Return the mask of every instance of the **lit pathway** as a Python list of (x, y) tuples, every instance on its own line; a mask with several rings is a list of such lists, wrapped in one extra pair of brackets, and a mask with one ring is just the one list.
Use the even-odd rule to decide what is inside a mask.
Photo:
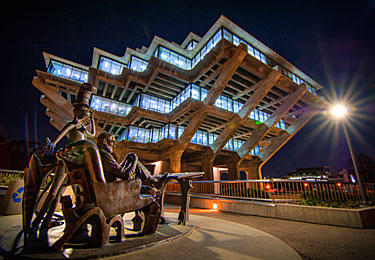
[[(242, 259), (301, 259), (299, 255), (290, 247), (280, 240), (266, 233), (244, 225), (225, 220), (217, 219), (195, 215), (190, 215), (190, 222), (198, 227), (189, 235), (160, 246), (152, 247), (139, 251), (120, 256), (108, 258), (109, 259), (141, 259)], [(176, 218), (177, 214), (173, 212), (166, 212), (166, 218)]]
[[(280, 239), (286, 243), (299, 253), (304, 260), (333, 259), (375, 259), (375, 229), (361, 229), (333, 226), (284, 220), (272, 218), (261, 217), (238, 214), (222, 212), (217, 212), (198, 209), (191, 209), (190, 213), (196, 215), (209, 217), (221, 220), (228, 220), (260, 230)], [(168, 210), (176, 210), (172, 208)]]

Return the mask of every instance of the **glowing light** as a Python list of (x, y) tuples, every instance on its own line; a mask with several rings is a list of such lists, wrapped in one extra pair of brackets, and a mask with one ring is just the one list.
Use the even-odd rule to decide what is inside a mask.
[(218, 206), (217, 203), (213, 203), (213, 209), (216, 210), (217, 210)]
[(330, 110), (330, 113), (333, 117), (340, 118), (344, 117), (347, 113), (348, 111), (346, 107), (342, 104), (336, 104), (332, 106)]
[(304, 183), (304, 187), (308, 187), (308, 183)]
[(267, 184), (266, 187), (266, 189), (270, 189), (271, 187), (271, 185)]
[(340, 187), (341, 187), (341, 183), (337, 183), (337, 186)]

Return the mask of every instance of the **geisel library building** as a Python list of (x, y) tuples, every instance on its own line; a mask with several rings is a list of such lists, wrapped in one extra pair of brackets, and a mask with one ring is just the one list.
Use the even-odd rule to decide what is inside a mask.
[(42, 93), (41, 102), (47, 108), (46, 113), (51, 119), (52, 126), (59, 130), (73, 118), (73, 105), (80, 86), (83, 82), (89, 82), (97, 87), (97, 93), (91, 97), (91, 105), (94, 111), (98, 132), (106, 131), (114, 134), (119, 142), (115, 150), (120, 159), (130, 152), (136, 153), (142, 162), (154, 173), (204, 171), (206, 180), (235, 179), (262, 179), (261, 167), (317, 113), (322, 100), (317, 95), (316, 91), (323, 87), (275, 52), (222, 15), (202, 38), (191, 32), (181, 44), (174, 43), (155, 36), (149, 46), (134, 50), (127, 48), (122, 58), (100, 49), (94, 48), (91, 66), (83, 65), (43, 52), (47, 71), (37, 71), (32, 84)]

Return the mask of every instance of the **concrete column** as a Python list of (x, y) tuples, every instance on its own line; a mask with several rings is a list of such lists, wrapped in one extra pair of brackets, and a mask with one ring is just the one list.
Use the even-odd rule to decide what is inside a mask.
[(231, 180), (239, 180), (240, 178), (239, 162), (234, 160), (229, 160), (227, 164), (228, 172), (228, 179)]
[(184, 151), (182, 150), (175, 150), (170, 153), (169, 160), (169, 171), (167, 172), (173, 173), (177, 173), (181, 172), (181, 158)]
[(205, 173), (202, 178), (202, 179), (207, 180), (212, 180), (214, 179), (213, 168), (214, 159), (212, 156), (212, 154), (207, 153), (203, 153), (205, 154), (202, 154), (201, 165), (202, 166), (201, 171), (203, 171)]

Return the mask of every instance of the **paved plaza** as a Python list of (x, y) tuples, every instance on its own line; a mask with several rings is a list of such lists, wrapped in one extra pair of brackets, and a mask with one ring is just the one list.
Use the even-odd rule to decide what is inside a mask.
[(200, 209), (191, 209), (190, 213), (196, 215), (210, 217), (217, 219), (228, 220), (263, 231), (273, 236), (278, 238), (296, 250), (302, 258), (307, 260), (314, 259), (375, 259), (375, 229), (361, 229), (333, 226), (277, 219), (222, 212), (217, 212)]
[[(126, 255), (126, 259), (210, 259), (373, 259), (375, 255), (375, 229), (359, 229), (322, 225), (237, 214), (204, 209), (190, 209), (190, 223), (195, 225), (195, 230), (175, 239), (139, 250), (131, 251), (124, 254), (111, 256), (105, 259), (123, 259)], [(21, 224), (21, 215), (0, 216), (0, 233), (3, 237), (5, 232)], [(166, 211), (166, 217), (173, 222), (177, 219), (178, 208), (167, 204)]]

